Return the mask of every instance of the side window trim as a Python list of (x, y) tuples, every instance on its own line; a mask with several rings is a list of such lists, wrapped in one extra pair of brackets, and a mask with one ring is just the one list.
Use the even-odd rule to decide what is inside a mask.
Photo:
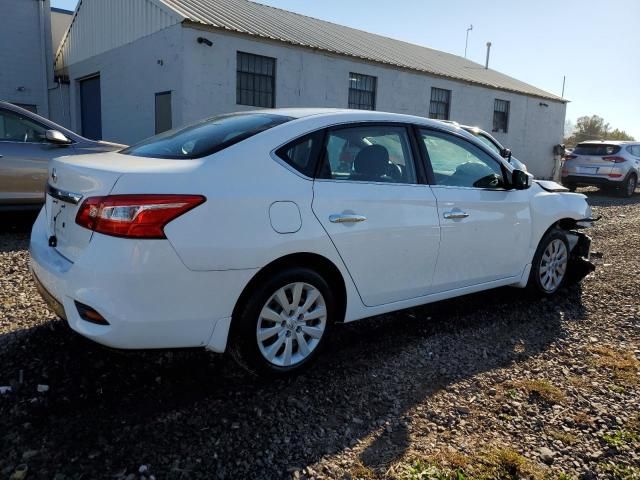
[[(331, 125), (324, 128), (324, 137), (321, 150), (317, 159), (316, 170), (314, 176), (314, 180), (327, 181), (337, 181), (342, 182), (346, 181), (356, 183), (379, 183), (384, 185), (397, 186), (411, 186), (427, 184), (420, 155), (416, 144), (419, 145), (418, 139), (414, 136), (413, 125), (405, 122), (389, 121), (388, 122), (376, 120), (377, 121), (361, 121), (342, 123)], [(371, 127), (377, 126), (395, 127), (404, 128), (409, 142), (409, 152), (415, 169), (416, 179), (416, 183), (392, 183), (367, 181), (349, 180), (341, 180), (320, 178), (319, 175), (325, 161), (327, 161), (326, 155), (329, 138), (332, 131), (348, 128)]]
[(446, 188), (460, 188), (477, 190), (498, 191), (503, 191), (508, 190), (503, 187), (499, 188), (486, 188), (478, 187), (456, 186), (438, 185), (435, 179), (435, 175), (426, 146), (421, 138), (421, 131), (432, 132), (442, 135), (448, 135), (462, 141), (470, 146), (479, 150), (484, 153), (497, 163), (502, 172), (504, 182), (507, 178), (507, 173), (505, 168), (501, 161), (496, 159), (494, 153), (489, 151), (486, 146), (481, 147), (471, 142), (462, 135), (455, 132), (451, 132), (424, 125), (415, 125), (415, 132), (420, 146), (424, 156), (426, 170), (429, 172), (429, 183), (431, 187)]

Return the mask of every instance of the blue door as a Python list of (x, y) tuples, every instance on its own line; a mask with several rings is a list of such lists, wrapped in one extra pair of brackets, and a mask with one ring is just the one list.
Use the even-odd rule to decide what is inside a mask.
[(99, 75), (80, 81), (81, 124), (83, 136), (95, 140), (102, 140), (101, 107), (100, 76)]

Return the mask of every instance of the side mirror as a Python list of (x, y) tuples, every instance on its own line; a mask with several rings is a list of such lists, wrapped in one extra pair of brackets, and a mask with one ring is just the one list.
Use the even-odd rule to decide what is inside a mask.
[(58, 145), (68, 145), (72, 143), (70, 139), (60, 132), (56, 130), (47, 130), (45, 134), (45, 139), (46, 137), (47, 142)]
[(527, 172), (520, 170), (516, 169), (512, 171), (512, 181), (511, 183), (513, 188), (519, 190), (523, 190), (527, 189), (531, 187), (531, 176)]
[(500, 153), (502, 157), (508, 160), (509, 161), (511, 160), (512, 154), (511, 150), (507, 148), (503, 148)]

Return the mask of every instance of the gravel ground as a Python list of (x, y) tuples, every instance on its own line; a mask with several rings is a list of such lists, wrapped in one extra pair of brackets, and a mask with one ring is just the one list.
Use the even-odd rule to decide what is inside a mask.
[(640, 256), (640, 195), (623, 201), (591, 190), (587, 191), (595, 214), (604, 217), (591, 232), (598, 269), (578, 286), (571, 286), (549, 301), (530, 300), (520, 290), (503, 288), (338, 327), (330, 349), (309, 373), (294, 379), (263, 384), (245, 374), (226, 358), (199, 351), (124, 353), (106, 349), (75, 335), (49, 313), (32, 284), (27, 269), (29, 222), (3, 218), (0, 236), (0, 386), (12, 386), (12, 392), (0, 393), (0, 478), (82, 479), (303, 478), (621, 478), (640, 478)]

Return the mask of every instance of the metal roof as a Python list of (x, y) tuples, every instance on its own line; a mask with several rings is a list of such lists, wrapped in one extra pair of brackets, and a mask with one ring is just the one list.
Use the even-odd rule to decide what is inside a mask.
[(384, 64), (493, 88), (559, 101), (567, 101), (560, 97), (479, 64), (455, 55), (329, 22), (246, 0), (154, 0), (165, 5), (182, 17), (184, 21), (273, 40)]

